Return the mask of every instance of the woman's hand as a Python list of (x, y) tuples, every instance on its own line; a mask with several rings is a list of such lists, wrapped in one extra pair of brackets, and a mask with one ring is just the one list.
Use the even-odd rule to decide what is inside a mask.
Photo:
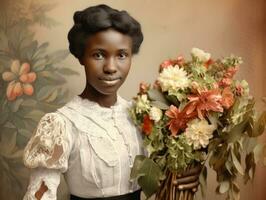
[(39, 190), (35, 193), (35, 198), (36, 196), (37, 200), (41, 200), (41, 199), (43, 195), (48, 189), (46, 185), (45, 185), (43, 181), (42, 183)]
[(199, 176), (201, 172), (202, 168), (202, 166), (200, 165), (195, 166), (197, 167), (193, 167), (182, 173), (177, 175), (177, 177), (175, 181), (174, 180), (174, 185), (180, 190), (185, 190), (190, 189), (194, 192), (196, 192), (198, 188), (199, 182)]

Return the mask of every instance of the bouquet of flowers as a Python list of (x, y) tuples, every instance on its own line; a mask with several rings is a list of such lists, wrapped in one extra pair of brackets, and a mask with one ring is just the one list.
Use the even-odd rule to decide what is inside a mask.
[[(130, 113), (135, 123), (141, 130), (143, 134), (143, 140), (148, 156), (136, 156), (131, 175), (131, 179), (137, 179), (147, 198), (155, 194), (157, 200), (180, 200), (193, 199), (194, 195), (192, 190), (183, 191), (177, 190), (174, 184), (177, 174), (197, 165), (202, 165), (200, 180), (203, 189), (206, 183), (207, 169), (205, 165), (207, 160), (211, 169), (216, 171), (218, 184), (216, 193), (227, 193), (227, 199), (234, 200), (240, 200), (240, 191), (237, 182), (238, 175), (243, 175), (245, 182), (253, 178), (256, 166), (264, 146), (257, 141), (257, 137), (263, 133), (266, 122), (266, 111), (259, 115), (255, 112), (254, 99), (249, 93), (249, 86), (245, 80), (240, 81), (233, 79), (242, 61), (241, 57), (232, 56), (221, 59), (213, 60), (210, 54), (194, 47), (191, 52), (192, 60), (185, 60), (181, 55), (177, 59), (164, 61), (160, 66), (158, 78), (153, 85), (141, 83), (138, 95), (134, 98)], [(245, 165), (240, 162), (244, 155)]]

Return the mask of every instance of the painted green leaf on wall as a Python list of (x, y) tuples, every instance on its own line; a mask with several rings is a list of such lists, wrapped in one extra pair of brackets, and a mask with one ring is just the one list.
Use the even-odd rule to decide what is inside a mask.
[(66, 76), (75, 75), (80, 75), (75, 71), (69, 69), (61, 63), (69, 54), (68, 50), (57, 50), (51, 53), (48, 41), (40, 42), (35, 38), (35, 33), (31, 27), (42, 26), (49, 28), (61, 24), (50, 17), (46, 13), (55, 7), (54, 3), (51, 4), (46, 1), (14, 0), (1, 2), (0, 11), (0, 114), (0, 186), (0, 199), (4, 199), (15, 200), (22, 199), (27, 186), (29, 174), (22, 162), (22, 156), (24, 147), (36, 128), (38, 122), (45, 113), (54, 111), (59, 107), (65, 104), (69, 97), (69, 91), (63, 87), (66, 82)]

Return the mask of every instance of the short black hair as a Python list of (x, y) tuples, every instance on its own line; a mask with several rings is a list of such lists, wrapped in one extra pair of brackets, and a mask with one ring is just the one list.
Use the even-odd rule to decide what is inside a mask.
[(88, 38), (98, 32), (106, 30), (110, 28), (129, 36), (132, 38), (132, 53), (134, 54), (138, 53), (141, 44), (143, 40), (143, 36), (139, 22), (132, 17), (125, 11), (120, 11), (103, 4), (99, 5), (93, 6), (87, 8), (81, 11), (76, 11), (73, 17), (74, 21), (74, 25), (70, 30), (68, 34), (69, 48), (70, 51), (76, 58), (81, 59), (84, 54), (86, 42)]

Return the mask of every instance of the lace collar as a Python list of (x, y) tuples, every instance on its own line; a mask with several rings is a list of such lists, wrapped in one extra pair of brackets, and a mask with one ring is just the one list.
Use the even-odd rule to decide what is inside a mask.
[(111, 117), (114, 112), (118, 113), (123, 111), (127, 104), (127, 101), (123, 99), (123, 98), (119, 96), (117, 97), (117, 101), (114, 105), (109, 108), (100, 106), (97, 102), (91, 101), (87, 99), (84, 99), (78, 96), (75, 96), (67, 105), (66, 103), (66, 107), (77, 110), (79, 113), (87, 117), (90, 117), (92, 112), (95, 114), (104, 118), (109, 117)]
[(102, 128), (112, 139), (116, 139), (117, 138), (110, 134), (108, 130), (111, 130), (113, 124), (110, 124), (110, 119), (112, 118), (116, 118), (117, 114), (121, 114), (123, 115), (127, 114), (127, 110), (128, 106), (128, 102), (120, 97), (117, 98), (117, 101), (115, 105), (108, 108), (100, 106), (98, 103), (84, 99), (78, 96), (76, 96), (68, 103), (63, 107), (57, 110), (63, 114), (71, 121), (75, 124), (77, 128), (85, 132), (90, 132), (89, 128), (86, 123), (86, 121), (91, 121), (98, 125), (97, 126)]

